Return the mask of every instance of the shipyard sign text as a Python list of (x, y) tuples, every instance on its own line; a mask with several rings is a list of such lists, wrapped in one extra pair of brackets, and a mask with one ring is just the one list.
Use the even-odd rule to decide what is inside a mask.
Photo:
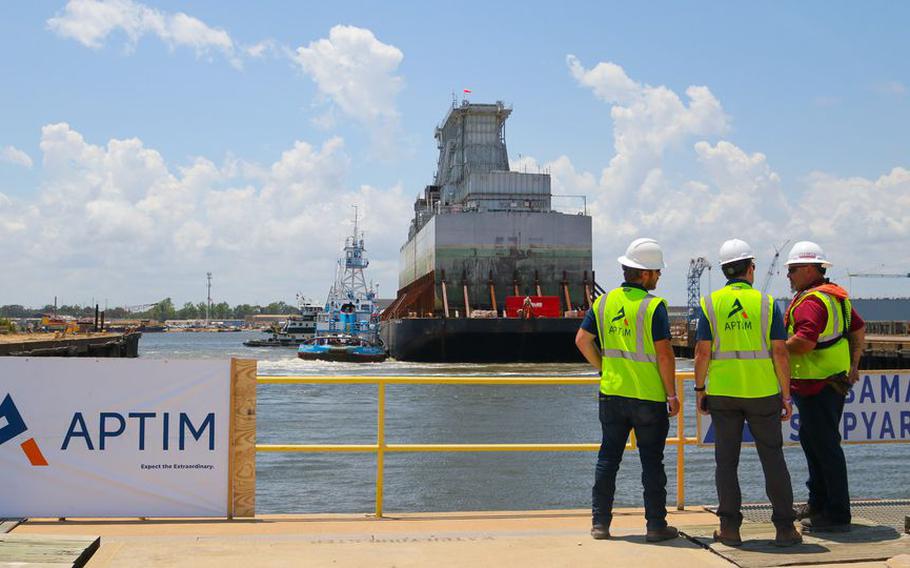
[(110, 359), (0, 358), (0, 468), (4, 473), (4, 487), (0, 495), (0, 517), (223, 516), (227, 514), (230, 361), (177, 361)]
[[(869, 371), (860, 373), (860, 379), (853, 387), (846, 397), (843, 415), (840, 426), (840, 432), (844, 442), (851, 443), (876, 442), (910, 442), (910, 372), (902, 371)], [(784, 443), (799, 443), (799, 429), (800, 419), (798, 407), (794, 405), (794, 413), (789, 422), (782, 425)], [(714, 443), (714, 433), (710, 416), (698, 415), (698, 434), (699, 443), (706, 444)], [(747, 426), (744, 430), (744, 442), (754, 442)]]

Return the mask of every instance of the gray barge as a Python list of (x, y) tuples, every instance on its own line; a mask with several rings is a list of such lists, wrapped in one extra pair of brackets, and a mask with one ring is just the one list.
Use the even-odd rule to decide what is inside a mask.
[[(592, 220), (582, 206), (569, 213), (554, 210), (549, 173), (510, 172), (504, 129), (511, 110), (502, 103), (453, 105), (435, 134), (439, 151), (436, 177), (415, 203), (407, 241), (400, 249), (399, 289), (395, 302), (384, 311), (380, 335), (391, 355), (398, 360), (456, 362), (583, 361), (572, 340), (597, 288), (592, 269)], [(523, 300), (522, 309), (514, 310), (515, 300)], [(545, 304), (548, 310), (536, 310), (532, 307)]]

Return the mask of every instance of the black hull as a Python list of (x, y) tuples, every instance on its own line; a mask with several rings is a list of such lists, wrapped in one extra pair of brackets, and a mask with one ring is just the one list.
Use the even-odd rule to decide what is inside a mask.
[(399, 361), (430, 362), (468, 362), (491, 363), (526, 362), (562, 362), (583, 363), (584, 359), (574, 344), (574, 339), (581, 322), (581, 318), (544, 318), (527, 320), (508, 318), (478, 319), (415, 318), (411, 319), (393, 319), (382, 322), (381, 337), (391, 356)]
[(305, 343), (306, 339), (287, 339), (275, 340), (271, 339), (259, 340), (254, 340), (243, 341), (243, 345), (249, 347), (299, 347), (300, 343)]
[(315, 360), (339, 362), (367, 363), (380, 362), (384, 361), (388, 355), (361, 355), (339, 352), (313, 353), (304, 353), (298, 352), (298, 358), (305, 360)]

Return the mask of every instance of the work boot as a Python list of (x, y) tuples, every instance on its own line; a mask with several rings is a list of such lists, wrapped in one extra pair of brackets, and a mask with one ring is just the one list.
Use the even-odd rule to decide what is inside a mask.
[(804, 503), (795, 506), (794, 511), (796, 515), (796, 519), (799, 520), (810, 518), (814, 516), (818, 516), (821, 512), (814, 510), (808, 503)]
[(594, 524), (590, 532), (592, 537), (596, 540), (605, 540), (610, 538), (609, 527), (602, 524)]
[(776, 536), (773, 542), (774, 545), (780, 547), (787, 547), (802, 543), (802, 536), (792, 524), (788, 526), (780, 526), (776, 528)]
[(824, 515), (818, 515), (807, 519), (804, 519), (800, 522), (803, 532), (849, 532), (851, 529), (851, 524), (834, 522)]
[(724, 527), (722, 524), (720, 529), (714, 531), (713, 536), (714, 540), (728, 546), (737, 547), (742, 545), (742, 540), (740, 534), (739, 528)]
[(659, 542), (676, 538), (680, 534), (677, 528), (670, 526), (666, 526), (659, 529), (649, 529), (646, 533), (646, 542)]

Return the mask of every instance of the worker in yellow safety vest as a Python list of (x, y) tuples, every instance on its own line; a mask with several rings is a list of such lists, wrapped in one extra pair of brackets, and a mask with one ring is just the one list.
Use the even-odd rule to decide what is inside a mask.
[(599, 392), (599, 418), (602, 429), (602, 442), (598, 456), (592, 493), (592, 538), (608, 539), (618, 470), (630, 432), (634, 430), (640, 455), (648, 542), (657, 542), (678, 537), (678, 530), (666, 523), (666, 477), (663, 458), (670, 417), (679, 413), (679, 403), (675, 389), (675, 361), (670, 339), (669, 318), (665, 300), (649, 293), (655, 289), (664, 266), (662, 249), (654, 239), (640, 238), (632, 242), (619, 260), (625, 278), (621, 286), (597, 298), (585, 317), (575, 339), (578, 349), (601, 376)]
[(828, 280), (824, 275), (831, 264), (822, 248), (814, 242), (802, 241), (793, 245), (787, 260), (788, 278), (795, 295), (787, 311), (786, 320), (789, 336), (787, 344), (791, 359), (793, 396), (798, 409), (800, 443), (805, 454), (808, 468), (809, 503), (796, 509), (804, 531), (844, 532), (850, 530), (851, 514), (846, 462), (841, 446), (840, 425), (847, 393), (859, 377), (858, 368), (865, 341), (865, 323), (853, 308), (846, 290)]
[(772, 297), (752, 288), (755, 271), (754, 253), (744, 240), (732, 239), (724, 242), (719, 253), (721, 267), (727, 282), (724, 287), (702, 298), (696, 338), (695, 361), (696, 400), (699, 413), (710, 414), (715, 438), (716, 486), (719, 504), (720, 529), (713, 534), (715, 539), (729, 546), (741, 546), (740, 528), (742, 521), (741, 505), (742, 497), (737, 473), (745, 422), (749, 426), (764, 473), (766, 493), (773, 507), (772, 520), (776, 528), (775, 545), (788, 546), (801, 542), (801, 536), (794, 526), (795, 517), (791, 480), (784, 457), (781, 422), (791, 418), (792, 408), (789, 387), (789, 366), (783, 317)]

